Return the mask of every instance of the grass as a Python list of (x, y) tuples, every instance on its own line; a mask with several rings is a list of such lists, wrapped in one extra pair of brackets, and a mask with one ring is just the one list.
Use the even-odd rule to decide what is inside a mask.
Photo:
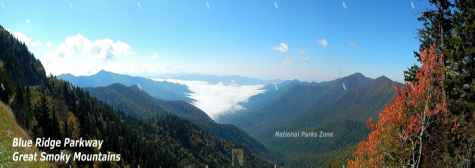
[(18, 137), (16, 138), (30, 139), (27, 133), (17, 124), (14, 116), (10, 108), (2, 102), (0, 100), (0, 168), (13, 167), (35, 167), (33, 168), (40, 167), (38, 168), (47, 167), (55, 167), (47, 162), (16, 162), (12, 160), (12, 156), (14, 152), (27, 153), (33, 153), (40, 151), (34, 147), (28, 148), (12, 148), (12, 142), (13, 138)]

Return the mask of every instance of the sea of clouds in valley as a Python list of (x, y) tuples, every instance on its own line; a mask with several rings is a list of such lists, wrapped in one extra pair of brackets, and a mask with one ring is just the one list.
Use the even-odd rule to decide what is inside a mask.
[(263, 85), (241, 85), (234, 83), (229, 84), (225, 84), (220, 82), (215, 84), (204, 81), (177, 80), (174, 79), (154, 79), (160, 81), (165, 81), (177, 83), (186, 85), (191, 91), (190, 98), (197, 100), (193, 104), (207, 113), (211, 118), (215, 119), (219, 116), (225, 114), (234, 112), (243, 108), (239, 103), (245, 102), (251, 97), (258, 94), (263, 92), (265, 90), (262, 90)]

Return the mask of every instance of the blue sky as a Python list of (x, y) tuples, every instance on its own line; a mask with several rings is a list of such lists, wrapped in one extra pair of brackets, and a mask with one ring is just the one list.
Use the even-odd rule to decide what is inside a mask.
[(417, 29), (420, 25), (416, 18), (419, 13), (428, 6), (423, 0), (290, 0), (158, 0), (148, 1), (118, 0), (44, 1), (0, 0), (0, 24), (22, 39), (45, 65), (48, 72), (53, 74), (70, 73), (81, 75), (91, 74), (101, 69), (124, 73), (148, 76), (166, 73), (199, 73), (223, 75), (239, 75), (269, 79), (298, 79), (312, 81), (328, 80), (355, 72), (361, 72), (370, 77), (385, 75), (394, 80), (402, 81), (402, 72), (415, 62), (411, 52), (418, 49)]

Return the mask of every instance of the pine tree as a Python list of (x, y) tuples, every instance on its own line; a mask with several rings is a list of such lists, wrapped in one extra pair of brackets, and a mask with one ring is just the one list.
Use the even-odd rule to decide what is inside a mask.
[(445, 89), (447, 93), (450, 115), (447, 119), (452, 120), (456, 128), (452, 128), (446, 138), (453, 145), (446, 148), (449, 152), (446, 158), (456, 158), (459, 162), (463, 162), (474, 167), (475, 165), (475, 77), (475, 3), (473, 0), (459, 0), (455, 2), (453, 22), (453, 30), (447, 39), (446, 48), (443, 53), (446, 55), (446, 70)]
[[(424, 11), (418, 19), (420, 21), (423, 23), (423, 28), (419, 30), (418, 34), (420, 41), (420, 48), (425, 49), (435, 45), (438, 47), (438, 50), (443, 50), (446, 48), (446, 44), (448, 40), (447, 37), (450, 36), (453, 28), (453, 14), (450, 8), (454, 5), (448, 0), (428, 0), (433, 5), (433, 9), (426, 11)], [(420, 66), (414, 65), (404, 72), (405, 81), (412, 81), (415, 79), (415, 75), (419, 67)], [(414, 51), (414, 55), (419, 63), (421, 61), (420, 57), (420, 53)]]

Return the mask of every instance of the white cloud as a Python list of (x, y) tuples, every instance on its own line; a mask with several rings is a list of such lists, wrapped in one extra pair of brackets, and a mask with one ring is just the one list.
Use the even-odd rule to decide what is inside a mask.
[(32, 22), (31, 21), (30, 19), (26, 19), (25, 22), (26, 23), (28, 24)]
[(49, 41), (39, 41), (23, 33), (14, 31), (6, 28), (10, 32), (20, 41), (26, 44), (30, 51), (34, 54), (36, 58), (40, 59), (48, 74), (58, 75), (66, 73), (70, 73), (76, 75), (91, 75), (103, 69), (115, 72), (136, 75), (155, 75), (158, 73), (174, 73), (183, 71), (184, 66), (164, 57), (160, 57), (158, 52), (147, 53), (138, 55), (128, 43), (118, 40), (114, 40), (107, 38), (93, 40), (88, 38), (81, 34), (66, 37), (61, 43), (55, 44)]
[(72, 73), (76, 75), (86, 75), (94, 73), (102, 69), (106, 69), (112, 67), (116, 67), (116, 64), (125, 64), (114, 60), (118, 57), (124, 57), (126, 58), (132, 54), (131, 48), (127, 43), (120, 41), (116, 41), (105, 38), (106, 39), (91, 40), (81, 34), (77, 34), (66, 38), (63, 42), (56, 46), (49, 44), (45, 46), (50, 46), (45, 53), (39, 53), (42, 62), (45, 66), (47, 71), (52, 74)]
[(323, 48), (327, 48), (328, 46), (328, 40), (325, 38), (320, 38), (318, 41), (319, 46)]
[(342, 7), (345, 9), (349, 8), (348, 7), (345, 1), (342, 1)]
[(142, 8), (142, 6), (141, 2), (137, 2), (136, 4), (138, 8)]
[(31, 45), (33, 40), (32, 39), (32, 38), (20, 32), (14, 32), (12, 33), (14, 37), (18, 39), (18, 40), (22, 42), (28, 46), (30, 46)]
[(417, 8), (416, 7), (413, 1), (411, 1), (410, 4), (411, 8), (413, 9)]
[(20, 41), (24, 43), (27, 47), (31, 49), (32, 48), (37, 47), (43, 44), (39, 41), (35, 41), (29, 36), (23, 33), (19, 32), (12, 32), (13, 36), (19, 40)]
[(208, 114), (211, 118), (216, 119), (221, 115), (234, 112), (244, 108), (239, 104), (246, 101), (252, 96), (263, 92), (262, 85), (245, 85), (231, 84), (227, 85), (222, 83), (213, 84), (203, 81), (193, 81), (177, 80), (169, 79), (166, 81), (174, 82), (186, 85), (193, 93), (190, 95), (192, 99), (197, 100), (193, 104)]
[(279, 7), (278, 3), (275, 1), (274, 0), (273, 6), (274, 4), (274, 8), (278, 9)]
[(284, 65), (288, 66), (295, 65), (300, 65), (303, 63), (309, 63), (310, 59), (310, 57), (306, 55), (305, 50), (303, 49), (299, 49), (298, 52), (294, 53), (291, 53), (289, 49), (288, 45), (286, 42), (282, 42), (277, 46), (273, 47), (273, 50), (279, 52), (281, 55), (282, 53), (283, 59), (281, 60), (281, 64)]
[(205, 4), (208, 9), (212, 8), (211, 7), (209, 2), (207, 0)]
[(288, 46), (289, 45), (285, 42), (281, 42), (278, 46), (274, 47), (273, 50), (279, 52), (283, 54), (287, 53), (289, 49)]

